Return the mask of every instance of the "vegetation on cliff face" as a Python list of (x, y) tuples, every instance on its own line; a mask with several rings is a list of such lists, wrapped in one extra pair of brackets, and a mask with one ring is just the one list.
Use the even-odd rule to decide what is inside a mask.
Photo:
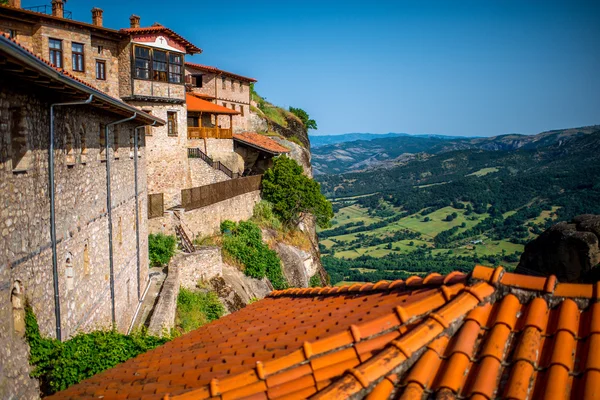
[(321, 193), (319, 183), (303, 174), (303, 168), (294, 160), (288, 157), (282, 156), (275, 159), (273, 167), (265, 172), (262, 183), (263, 187), (262, 192), (263, 198), (272, 204), (274, 213), (283, 224), (289, 227), (297, 227), (306, 214), (314, 214), (318, 227), (327, 228), (333, 215), (332, 205)]
[(150, 234), (148, 238), (149, 259), (150, 265), (158, 267), (167, 265), (175, 253), (177, 242), (175, 236), (170, 236), (159, 233), (157, 234)]
[(131, 335), (123, 335), (113, 330), (99, 331), (88, 333), (81, 333), (64, 342), (49, 338), (42, 337), (35, 315), (30, 307), (26, 307), (26, 338), (30, 347), (30, 363), (35, 367), (32, 376), (40, 379), (40, 387), (43, 395), (48, 395), (64, 389), (127, 360), (167, 342), (169, 338), (160, 338), (147, 335), (143, 332), (136, 333)]
[(178, 333), (185, 334), (217, 319), (224, 315), (225, 309), (223, 305), (220, 301), (216, 293), (212, 291), (193, 291), (185, 288), (181, 288), (177, 300), (177, 308), (175, 325)]
[(267, 277), (275, 289), (286, 289), (288, 285), (281, 268), (281, 261), (276, 252), (270, 249), (262, 240), (262, 233), (259, 227), (254, 222), (248, 221), (242, 221), (238, 223), (226, 220), (221, 225), (223, 249), (225, 256), (231, 258), (243, 266), (245, 274), (253, 278), (260, 279)]

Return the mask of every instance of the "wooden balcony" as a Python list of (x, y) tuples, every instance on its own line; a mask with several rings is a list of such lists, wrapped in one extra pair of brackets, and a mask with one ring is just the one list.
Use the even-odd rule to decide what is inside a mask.
[(204, 127), (188, 127), (188, 139), (203, 139), (207, 138), (224, 139), (232, 139), (232, 129), (226, 128), (222, 128), (214, 127), (216, 128)]

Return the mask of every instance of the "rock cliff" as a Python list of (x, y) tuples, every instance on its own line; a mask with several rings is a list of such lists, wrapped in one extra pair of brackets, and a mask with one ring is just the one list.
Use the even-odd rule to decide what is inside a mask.
[(600, 215), (581, 215), (576, 217), (570, 222), (561, 222), (553, 226), (541, 234), (538, 238), (527, 244), (516, 269), (517, 273), (548, 276), (555, 274), (560, 282), (597, 282), (600, 278)]

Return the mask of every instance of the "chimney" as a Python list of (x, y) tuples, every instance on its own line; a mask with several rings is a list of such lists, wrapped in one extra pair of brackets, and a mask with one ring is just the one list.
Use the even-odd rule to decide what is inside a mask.
[(103, 10), (99, 8), (95, 7), (91, 10), (92, 14), (92, 21), (93, 25), (101, 27), (103, 26)]
[(52, 14), (53, 16), (63, 18), (64, 16), (64, 0), (52, 0)]
[(139, 16), (135, 15), (131, 15), (130, 20), (130, 28), (139, 28), (140, 26), (140, 22), (141, 18)]
[(9, 0), (8, 3), (9, 6), (12, 7), (17, 8), (21, 8), (21, 0)]

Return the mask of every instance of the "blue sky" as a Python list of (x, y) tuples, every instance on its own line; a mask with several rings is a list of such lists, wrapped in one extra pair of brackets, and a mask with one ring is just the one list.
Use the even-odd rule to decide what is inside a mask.
[[(396, 132), (487, 136), (508, 133), (536, 133), (544, 130), (600, 123), (600, 2), (562, 1), (359, 1), (231, 1), (207, 2), (178, 0), (170, 10), (163, 1), (69, 0), (65, 9), (73, 11), (75, 19), (89, 21), (93, 5), (104, 9), (105, 26), (115, 28), (128, 26), (130, 14), (141, 15), (143, 26), (158, 22), (172, 28), (205, 51), (190, 60), (258, 78), (257, 90), (274, 104), (304, 108), (319, 124), (318, 135), (357, 132), (385, 133)], [(42, 0), (23, 0), (23, 6), (38, 5)]]

